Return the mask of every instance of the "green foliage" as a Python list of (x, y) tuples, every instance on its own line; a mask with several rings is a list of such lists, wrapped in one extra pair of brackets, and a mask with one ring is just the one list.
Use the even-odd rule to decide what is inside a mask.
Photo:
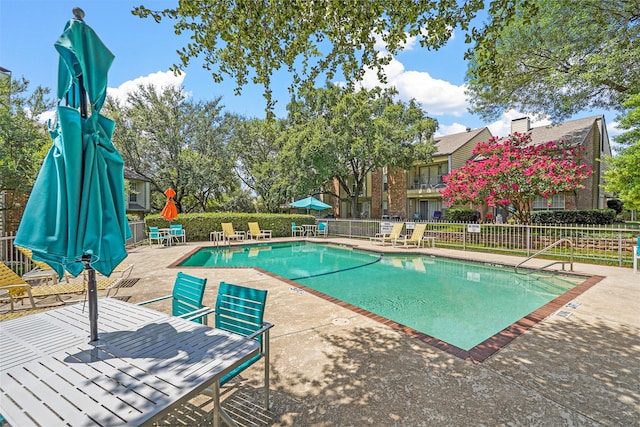
[(219, 97), (210, 102), (194, 102), (187, 99), (182, 87), (164, 87), (160, 90), (152, 85), (140, 85), (135, 92), (131, 93), (125, 103), (121, 104), (109, 97), (104, 109), (110, 117), (116, 121), (113, 142), (120, 151), (128, 167), (149, 179), (152, 186), (152, 207), (159, 212), (167, 199), (163, 193), (169, 186), (176, 191), (175, 202), (179, 213), (212, 210), (221, 205), (225, 194), (232, 193), (239, 188), (239, 181), (233, 172), (233, 158), (226, 148), (231, 130), (228, 117), (223, 116)]
[(640, 142), (640, 93), (636, 93), (631, 95), (623, 102), (624, 112), (616, 118), (619, 120), (618, 127), (626, 131), (615, 137), (616, 143), (623, 145), (632, 145)]
[(624, 104), (626, 111), (619, 117), (620, 127), (627, 131), (616, 137), (616, 142), (622, 145), (620, 150), (615, 157), (605, 157), (605, 163), (609, 169), (604, 172), (605, 182), (605, 190), (614, 194), (622, 200), (627, 209), (640, 209), (640, 92), (627, 98)]
[[(164, 19), (174, 20), (175, 34), (188, 34), (192, 40), (178, 52), (180, 63), (173, 65), (174, 70), (185, 69), (193, 58), (202, 58), (204, 68), (210, 71), (215, 82), (221, 82), (226, 74), (235, 81), (237, 94), (249, 83), (263, 85), (268, 112), (272, 112), (273, 104), (271, 87), (275, 72), (282, 69), (291, 72), (291, 89), (313, 85), (321, 75), (331, 82), (340, 74), (350, 84), (362, 77), (367, 66), (382, 74), (382, 67), (390, 62), (391, 56), (402, 51), (410, 38), (417, 38), (421, 46), (435, 50), (447, 42), (458, 24), (466, 31), (469, 22), (484, 5), (484, 0), (453, 1), (449, 0), (421, 1), (416, 2), (379, 0), (355, 1), (308, 0), (236, 1), (203, 0), (198, 1), (182, 1), (174, 8), (162, 10), (151, 10), (143, 6), (134, 7), (133, 14), (143, 18), (152, 17), (157, 23)], [(376, 35), (382, 39), (390, 55), (380, 54), (376, 46)], [(502, 8), (505, 0), (493, 0)], [(509, 0), (506, 7), (513, 8)]]
[(472, 223), (476, 222), (475, 212), (473, 209), (457, 208), (450, 208), (446, 210), (446, 221), (451, 222), (459, 222)]
[(617, 156), (607, 158), (606, 162), (610, 169), (604, 172), (606, 190), (613, 193), (624, 202), (626, 209), (640, 209), (640, 141), (638, 141), (618, 153)]
[(490, 14), (491, 20), (484, 30), (474, 31), (475, 45), (466, 55), (470, 65), (467, 72), (468, 94), (471, 99), (472, 110), (488, 120), (497, 117), (504, 111), (512, 108), (525, 113), (536, 114), (545, 113), (558, 120), (569, 117), (580, 111), (594, 109), (619, 109), (626, 94), (636, 92), (640, 87), (640, 50), (638, 46), (640, 39), (640, 9), (636, 0), (541, 0), (536, 2), (514, 1), (515, 8), (507, 7)]
[(7, 190), (13, 190), (19, 193), (24, 193), (33, 185), (47, 150), (51, 145), (51, 140), (43, 125), (36, 122), (37, 116), (52, 106), (52, 102), (45, 99), (50, 90), (38, 87), (29, 97), (25, 96), (29, 83), (24, 79), (11, 81), (9, 76), (0, 75), (0, 191)]
[(228, 148), (234, 153), (236, 170), (244, 184), (260, 197), (255, 206), (259, 211), (276, 212), (285, 201), (278, 188), (283, 187), (288, 187), (288, 182), (281, 183), (284, 175), (279, 173), (277, 162), (280, 151), (277, 140), (283, 130), (284, 124), (282, 120), (264, 120), (235, 118), (233, 134)]
[(328, 84), (324, 89), (304, 90), (301, 97), (292, 99), (289, 105), (288, 125), (283, 132), (279, 165), (281, 174), (287, 177), (284, 182), (290, 184), (287, 196), (296, 197), (307, 194), (318, 194), (335, 179), (352, 203), (352, 213), (356, 213), (358, 195), (362, 192), (367, 174), (385, 166), (407, 168), (416, 160), (428, 161), (435, 149), (432, 143), (432, 137), (438, 122), (425, 116), (424, 112), (412, 101), (407, 104), (393, 101), (394, 91), (380, 89), (352, 91)]
[[(187, 234), (188, 241), (208, 241), (211, 231), (222, 231), (220, 223), (229, 222), (233, 224), (234, 230), (243, 231), (248, 231), (248, 222), (258, 222), (262, 230), (272, 230), (273, 237), (291, 237), (291, 222), (295, 222), (298, 225), (315, 223), (315, 218), (311, 215), (287, 214), (249, 214), (241, 213), (224, 212), (220, 213), (200, 213), (182, 214), (170, 223), (177, 224), (182, 224)], [(158, 215), (147, 215), (144, 220), (146, 227), (153, 226), (164, 228), (169, 227), (170, 222)]]
[(606, 225), (613, 224), (616, 215), (616, 211), (612, 209), (601, 209), (597, 210), (587, 210), (565, 211), (536, 211), (531, 214), (531, 220), (532, 224), (567, 224), (571, 225), (575, 224), (588, 225)]

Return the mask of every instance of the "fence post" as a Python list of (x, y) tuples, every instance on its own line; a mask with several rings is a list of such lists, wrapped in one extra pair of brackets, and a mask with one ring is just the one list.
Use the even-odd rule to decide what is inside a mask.
[(463, 227), (463, 250), (466, 250), (466, 227)]
[(619, 229), (618, 236), (618, 253), (619, 263), (619, 267), (622, 267), (622, 234), (620, 230)]
[(525, 225), (526, 233), (526, 244), (527, 256), (530, 256), (531, 254), (531, 242), (530, 225), (526, 224), (528, 225)]

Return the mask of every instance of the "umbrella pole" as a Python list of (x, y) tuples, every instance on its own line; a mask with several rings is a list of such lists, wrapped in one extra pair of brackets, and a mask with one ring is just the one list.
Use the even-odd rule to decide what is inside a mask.
[[(90, 341), (94, 341), (98, 340), (98, 327), (97, 323), (98, 319), (97, 288), (95, 274), (95, 270), (90, 266), (91, 255), (84, 254), (82, 258), (85, 270), (88, 274), (88, 297), (89, 309), (90, 331)], [(78, 76), (79, 96), (79, 104), (80, 114), (82, 118), (87, 119), (88, 113), (86, 98), (86, 89), (85, 89), (83, 76), (82, 74)], [(79, 19), (84, 18), (81, 15)]]
[(97, 288), (95, 270), (90, 265), (91, 255), (83, 255), (82, 260), (85, 266), (85, 270), (88, 274), (88, 300), (89, 308), (90, 330), (90, 341), (94, 341), (98, 340), (98, 329), (97, 320), (98, 316), (97, 295)]

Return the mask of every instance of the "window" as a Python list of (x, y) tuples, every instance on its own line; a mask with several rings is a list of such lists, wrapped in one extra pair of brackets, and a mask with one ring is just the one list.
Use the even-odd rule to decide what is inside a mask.
[(565, 210), (565, 198), (564, 194), (557, 194), (551, 197), (551, 206), (548, 206), (548, 200), (540, 196), (535, 196), (533, 203), (533, 210)]
[(133, 182), (129, 181), (130, 185), (129, 192), (129, 202), (132, 203), (137, 203), (138, 199), (138, 197), (137, 197), (140, 192), (139, 186), (140, 187), (142, 186), (137, 183), (138, 182)]

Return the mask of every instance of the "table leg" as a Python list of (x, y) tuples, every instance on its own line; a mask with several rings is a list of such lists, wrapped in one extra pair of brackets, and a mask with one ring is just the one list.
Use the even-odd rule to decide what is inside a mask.
[(222, 408), (220, 402), (220, 394), (219, 383), (217, 380), (212, 387), (213, 405), (214, 403), (213, 414), (213, 427), (220, 427), (220, 418), (222, 418), (227, 426), (232, 427), (239, 427)]

